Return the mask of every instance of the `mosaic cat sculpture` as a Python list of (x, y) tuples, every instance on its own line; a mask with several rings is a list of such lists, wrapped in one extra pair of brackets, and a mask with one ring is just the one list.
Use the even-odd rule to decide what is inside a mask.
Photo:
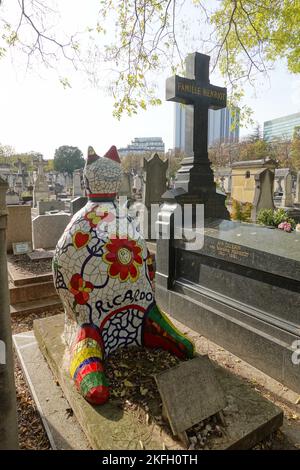
[(193, 357), (193, 344), (171, 324), (170, 320), (160, 311), (155, 302), (152, 284), (153, 271), (146, 243), (137, 230), (135, 220), (118, 207), (116, 196), (121, 182), (122, 172), (119, 158), (116, 148), (112, 147), (104, 157), (99, 157), (90, 146), (84, 173), (86, 192), (89, 199), (86, 205), (76, 213), (66, 228), (57, 245), (53, 261), (53, 270), (55, 285), (63, 303), (65, 312), (65, 324), (64, 337), (71, 354), (70, 365), (70, 372), (80, 393), (92, 404), (103, 404), (109, 399), (109, 388), (104, 374), (103, 359), (119, 347), (134, 345), (144, 346), (150, 348), (164, 348), (180, 358)]

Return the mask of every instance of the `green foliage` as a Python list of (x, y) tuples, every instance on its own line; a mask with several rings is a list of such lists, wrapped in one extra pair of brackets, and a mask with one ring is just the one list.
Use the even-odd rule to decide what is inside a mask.
[[(212, 55), (212, 68), (218, 67), (229, 88), (229, 102), (233, 105), (241, 104), (244, 94), (244, 87), (246, 82), (253, 84), (261, 74), (265, 75), (279, 58), (286, 58), (289, 71), (293, 73), (300, 73), (300, 0), (220, 0), (212, 5), (209, 0), (192, 0), (188, 2), (173, 0), (99, 0), (100, 9), (95, 14), (95, 23), (93, 27), (87, 24), (86, 33), (87, 37), (80, 36), (80, 42), (75, 38), (76, 34), (71, 34), (64, 43), (60, 42), (64, 24), (58, 24), (56, 12), (44, 2), (27, 1), (19, 2), (19, 11), (16, 12), (14, 21), (5, 17), (5, 9), (0, 25), (0, 58), (10, 50), (16, 50), (27, 55), (29, 62), (37, 58), (47, 67), (56, 65), (62, 60), (67, 60), (73, 64), (76, 70), (86, 70), (89, 78), (96, 78), (96, 66), (91, 70), (90, 64), (99, 64), (98, 58), (100, 57), (112, 64), (114, 69), (108, 86), (115, 100), (114, 114), (118, 119), (124, 113), (135, 114), (141, 109), (147, 109), (148, 105), (157, 105), (161, 103), (156, 87), (151, 78), (167, 67), (174, 72), (182, 72), (185, 50), (205, 50)], [(183, 3), (189, 4), (189, 17), (198, 24), (198, 29), (188, 27), (181, 16)], [(251, 110), (246, 106), (240, 106), (240, 114), (241, 122), (251, 122)], [(105, 46), (101, 44), (103, 35), (113, 27), (114, 31), (113, 40)], [(64, 77), (59, 79), (64, 87), (70, 87), (69, 79)], [(89, 43), (85, 56), (81, 46)], [(205, 35), (201, 35), (207, 28), (206, 22), (211, 30)]]
[(287, 222), (291, 224), (293, 230), (296, 226), (296, 223), (294, 219), (288, 216), (288, 213), (282, 208), (280, 208), (275, 210), (269, 209), (261, 209), (258, 214), (257, 218), (257, 222), (262, 225), (270, 226), (271, 227), (272, 226), (277, 228), (279, 224), (283, 222)]
[(232, 220), (247, 222), (249, 222), (251, 218), (252, 204), (248, 202), (244, 203), (238, 201), (234, 199), (232, 201), (232, 205), (231, 216)]
[(255, 79), (258, 73), (264, 73), (271, 68), (275, 61), (279, 58), (287, 59), (289, 72), (300, 73), (300, 0), (258, 0), (254, 2), (250, 0), (224, 0), (219, 2), (219, 6), (210, 18), (210, 22), (215, 26), (218, 40), (222, 46), (219, 52), (219, 61), (221, 72), (232, 85), (233, 96), (237, 97), (242, 91), (243, 80)]
[(258, 214), (257, 218), (257, 222), (262, 225), (270, 226), (274, 226), (273, 212), (275, 212), (271, 209), (261, 209)]
[(75, 169), (79, 169), (84, 167), (85, 163), (82, 152), (79, 148), (70, 146), (62, 146), (55, 150), (54, 161), (54, 169), (59, 172), (66, 172), (71, 175)]

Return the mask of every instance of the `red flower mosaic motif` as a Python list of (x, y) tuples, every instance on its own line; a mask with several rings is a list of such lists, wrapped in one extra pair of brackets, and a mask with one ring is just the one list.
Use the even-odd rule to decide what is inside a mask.
[(118, 237), (111, 239), (105, 246), (107, 252), (104, 254), (102, 259), (109, 265), (108, 272), (109, 276), (115, 278), (119, 277), (120, 281), (127, 281), (129, 278), (131, 282), (135, 282), (139, 276), (139, 268), (143, 265), (143, 261), (141, 255), (142, 248), (137, 243), (135, 240), (124, 239)]
[(85, 281), (78, 273), (73, 275), (71, 279), (68, 287), (70, 292), (74, 295), (76, 303), (82, 305), (86, 304), (88, 302), (90, 293), (91, 293), (94, 288), (94, 285), (88, 281)]
[(85, 214), (84, 217), (89, 223), (91, 228), (96, 228), (98, 224), (105, 220), (106, 223), (110, 223), (115, 218), (114, 214), (109, 212), (106, 208), (96, 207), (98, 208), (93, 209)]

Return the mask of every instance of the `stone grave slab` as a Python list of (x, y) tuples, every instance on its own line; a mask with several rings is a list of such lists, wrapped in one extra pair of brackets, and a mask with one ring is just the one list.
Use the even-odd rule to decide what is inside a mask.
[(180, 364), (155, 376), (155, 378), (162, 400), (164, 409), (174, 435), (178, 435), (205, 419), (218, 413), (225, 408), (227, 404), (224, 392), (221, 387), (216, 374), (215, 369), (208, 356), (198, 356), (193, 359)]
[[(184, 449), (182, 445), (165, 432), (163, 428), (153, 423), (144, 424), (131, 413), (122, 409), (112, 400), (104, 405), (93, 407), (78, 393), (66, 369), (67, 358), (62, 337), (64, 322), (64, 315), (58, 315), (34, 321), (34, 331), (38, 344), (55, 377), (59, 382), (65, 396), (93, 449), (120, 450), (141, 449), (140, 441), (146, 450), (157, 450), (165, 448), (172, 450)], [(213, 450), (230, 449), (249, 449), (268, 436), (282, 425), (284, 415), (280, 409), (264, 398), (246, 383), (228, 371), (212, 363), (215, 369), (217, 379), (224, 392), (227, 405), (224, 410), (225, 421), (227, 425), (226, 431), (222, 437), (213, 437), (209, 444)], [(187, 395), (186, 400), (190, 399)]]

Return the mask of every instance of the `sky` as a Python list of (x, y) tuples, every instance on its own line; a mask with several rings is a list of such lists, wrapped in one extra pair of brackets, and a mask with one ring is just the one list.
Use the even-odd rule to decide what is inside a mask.
[[(126, 146), (135, 137), (161, 136), (166, 144), (166, 149), (173, 148), (174, 116), (174, 103), (165, 102), (165, 80), (169, 74), (156, 78), (159, 96), (164, 104), (138, 113), (138, 115), (130, 118), (125, 116), (119, 121), (112, 117), (113, 101), (102, 88), (96, 89), (76, 77), (71, 76), (72, 88), (63, 89), (54, 71), (45, 72), (38, 69), (25, 74), (21, 59), (8, 57), (0, 60), (0, 144), (11, 145), (19, 152), (34, 151), (42, 153), (46, 159), (53, 158), (55, 149), (62, 145), (78, 146), (85, 154), (88, 145), (93, 145), (100, 154), (104, 152), (113, 144), (119, 147)], [(253, 109), (253, 119), (262, 125), (264, 121), (300, 111), (300, 76), (295, 76), (288, 73), (284, 62), (278, 62), (269, 76), (270, 80), (261, 83), (256, 92), (250, 87), (246, 88), (245, 103)], [(89, 0), (87, 9), (82, 9), (82, 0), (61, 0), (62, 17), (69, 28), (80, 28), (94, 21), (96, 0)], [(220, 79), (212, 77), (212, 84), (222, 86)], [(241, 129), (241, 136), (249, 133), (251, 129)], [(10, 0), (13, 15), (15, 0)], [(72, 17), (68, 14), (72, 3)]]

